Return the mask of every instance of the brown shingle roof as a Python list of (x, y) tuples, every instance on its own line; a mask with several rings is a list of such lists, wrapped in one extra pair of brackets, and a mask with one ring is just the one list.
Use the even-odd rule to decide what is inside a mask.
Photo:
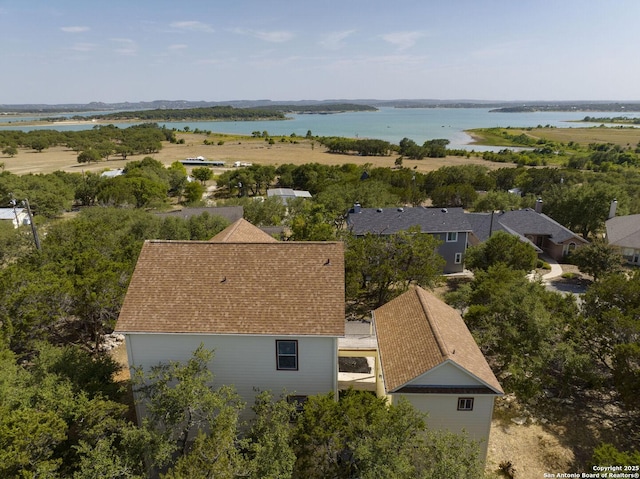
[(243, 334), (344, 336), (344, 256), (342, 242), (292, 242), (230, 243), (167, 241), (147, 241), (143, 246), (115, 329), (124, 332)]
[(452, 361), (498, 393), (502, 393), (501, 387), (461, 317), (455, 310), (431, 293), (417, 287), (410, 290), (374, 311), (374, 317), (380, 357), (386, 390), (392, 392), (435, 367), (447, 361)]
[(212, 238), (210, 241), (215, 242), (228, 242), (251, 243), (277, 242), (277, 240), (242, 218), (240, 218)]

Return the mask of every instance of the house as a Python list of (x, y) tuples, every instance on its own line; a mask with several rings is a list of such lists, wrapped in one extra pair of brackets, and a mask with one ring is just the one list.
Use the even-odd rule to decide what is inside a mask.
[(302, 190), (295, 190), (288, 188), (275, 188), (267, 190), (267, 197), (277, 197), (281, 198), (285, 206), (290, 199), (301, 198), (312, 198), (312, 194), (308, 191)]
[(471, 227), (462, 208), (427, 208), (423, 207), (375, 208), (363, 208), (356, 204), (349, 212), (346, 221), (351, 232), (357, 236), (363, 236), (368, 233), (380, 235), (388, 235), (408, 230), (411, 226), (419, 226), (422, 233), (427, 233), (432, 235), (441, 242), (438, 252), (446, 261), (443, 273), (457, 273), (463, 271), (463, 258), (471, 231)]
[(216, 383), (234, 385), (243, 400), (252, 405), (258, 390), (272, 390), (276, 395), (285, 392), (297, 398), (337, 390), (338, 360), (338, 337), (344, 336), (345, 320), (344, 295), (344, 250), (341, 242), (279, 242), (244, 220), (240, 219), (209, 241), (146, 241), (143, 246), (117, 321), (116, 331), (125, 335), (129, 365), (146, 369), (171, 360), (186, 362), (199, 345), (215, 350), (211, 367)]
[(614, 216), (605, 221), (607, 242), (612, 246), (616, 248), (629, 264), (636, 265), (640, 265), (640, 214), (621, 216)]
[(431, 293), (419, 287), (415, 287), (374, 311), (373, 318), (377, 340), (380, 369), (378, 374), (377, 395), (387, 397), (393, 402), (403, 397), (420, 411), (428, 413), (427, 424), (430, 429), (445, 430), (455, 433), (466, 431), (471, 439), (480, 441), (481, 457), (485, 461), (495, 397), (505, 394), (461, 317), (456, 311)]
[(0, 208), (0, 221), (8, 223), (10, 222), (13, 226), (13, 228), (17, 228), (23, 225), (29, 225), (30, 223), (27, 208), (19, 208)]
[(539, 199), (535, 209), (530, 208), (518, 210), (487, 213), (466, 213), (467, 219), (471, 226), (473, 231), (470, 237), (470, 245), (476, 245), (487, 240), (495, 231), (504, 231), (517, 236), (533, 245), (539, 254), (545, 254), (557, 261), (561, 261), (573, 250), (588, 243), (588, 241), (541, 212), (542, 203)]

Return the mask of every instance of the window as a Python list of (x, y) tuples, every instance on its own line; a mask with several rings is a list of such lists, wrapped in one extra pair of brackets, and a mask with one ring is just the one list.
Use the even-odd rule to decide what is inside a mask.
[(446, 242), (457, 242), (458, 240), (458, 232), (448, 232), (446, 236)]
[(460, 411), (472, 411), (473, 409), (474, 399), (472, 398), (458, 398), (458, 405), (457, 410)]
[(462, 253), (455, 253), (454, 262), (456, 264), (460, 264), (462, 261)]
[(306, 402), (308, 398), (308, 396), (304, 395), (290, 395), (286, 397), (288, 404), (294, 404), (297, 412), (302, 412), (302, 411)]
[(277, 369), (280, 370), (298, 370), (298, 342), (295, 340), (276, 340)]

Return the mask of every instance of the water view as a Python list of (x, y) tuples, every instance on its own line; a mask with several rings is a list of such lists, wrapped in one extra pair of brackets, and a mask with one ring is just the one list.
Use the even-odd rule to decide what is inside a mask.
[[(294, 114), (284, 121), (211, 121), (189, 122), (157, 122), (169, 128), (183, 129), (188, 126), (191, 130), (197, 129), (223, 133), (250, 135), (254, 131), (267, 131), (272, 135), (292, 135), (305, 136), (309, 130), (313, 135), (326, 136), (338, 136), (364, 138), (375, 138), (397, 143), (404, 137), (410, 138), (420, 144), (427, 140), (438, 138), (447, 138), (450, 142), (449, 148), (461, 148), (483, 150), (488, 148), (470, 144), (473, 139), (463, 131), (475, 128), (500, 127), (534, 127), (538, 125), (560, 127), (586, 127), (595, 125), (586, 123), (575, 123), (588, 115), (603, 117), (613, 117), (620, 116), (620, 112), (550, 112), (500, 113), (481, 108), (382, 108), (374, 112), (350, 112), (335, 114)], [(14, 125), (0, 127), (2, 129), (19, 129), (27, 131), (37, 129), (54, 129), (62, 131), (75, 131), (93, 128), (91, 123), (75, 124), (71, 123), (40, 126), (19, 126), (23, 122), (38, 119), (21, 117)], [(126, 128), (130, 123), (113, 122), (117, 127)], [(638, 113), (625, 114), (631, 117), (639, 117)], [(67, 118), (76, 114), (71, 114), (63, 118)]]

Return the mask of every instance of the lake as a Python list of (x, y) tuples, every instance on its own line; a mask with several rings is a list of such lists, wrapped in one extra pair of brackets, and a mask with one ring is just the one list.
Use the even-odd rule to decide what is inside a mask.
[[(502, 127), (534, 127), (538, 125), (560, 127), (584, 127), (592, 124), (574, 122), (587, 116), (608, 117), (620, 116), (621, 112), (546, 112), (500, 113), (481, 108), (390, 108), (386, 107), (374, 112), (350, 112), (334, 114), (296, 114), (284, 121), (213, 121), (191, 122), (157, 122), (169, 128), (183, 129), (187, 125), (191, 130), (198, 129), (221, 133), (242, 134), (250, 135), (255, 131), (267, 131), (271, 136), (292, 135), (305, 136), (309, 130), (317, 136), (339, 136), (359, 138), (373, 138), (385, 140), (397, 144), (402, 138), (407, 137), (420, 144), (427, 140), (442, 138), (450, 140), (449, 148), (464, 148), (479, 151), (490, 149), (476, 145), (469, 145), (471, 138), (463, 131), (475, 128)], [(0, 129), (21, 129), (26, 131), (38, 129), (54, 129), (62, 131), (76, 131), (93, 128), (91, 124), (74, 125), (70, 124), (60, 125), (20, 127), (17, 121), (15, 126), (4, 126)], [(125, 128), (131, 124), (114, 122), (117, 127)], [(629, 113), (625, 115), (636, 118), (640, 113)]]

